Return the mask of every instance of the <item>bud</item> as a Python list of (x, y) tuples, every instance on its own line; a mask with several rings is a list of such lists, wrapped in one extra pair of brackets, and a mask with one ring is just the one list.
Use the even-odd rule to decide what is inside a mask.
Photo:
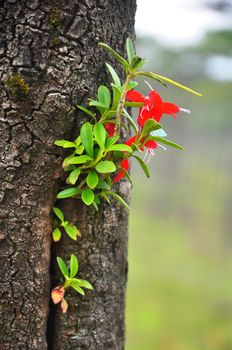
[(55, 305), (56, 304), (57, 304), (63, 300), (64, 295), (65, 291), (64, 286), (58, 286), (54, 288), (53, 288), (51, 293), (51, 297)]
[(65, 314), (66, 313), (68, 308), (68, 304), (66, 300), (63, 298), (60, 305), (61, 307), (62, 312)]

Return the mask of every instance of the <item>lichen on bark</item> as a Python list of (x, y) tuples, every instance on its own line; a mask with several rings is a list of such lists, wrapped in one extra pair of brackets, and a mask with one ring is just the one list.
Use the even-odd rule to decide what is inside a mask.
[(16, 73), (13, 73), (6, 79), (4, 83), (6, 88), (9, 92), (11, 94), (16, 97), (25, 97), (29, 92), (29, 87), (28, 85), (20, 74)]

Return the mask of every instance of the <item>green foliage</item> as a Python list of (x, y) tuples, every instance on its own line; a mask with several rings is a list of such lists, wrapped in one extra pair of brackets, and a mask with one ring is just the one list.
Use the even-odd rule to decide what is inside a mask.
[[(99, 86), (96, 99), (90, 99), (88, 107), (77, 105), (78, 109), (89, 117), (89, 121), (84, 122), (80, 129), (80, 134), (72, 141), (62, 139), (54, 141), (56, 146), (61, 147), (69, 152), (62, 163), (66, 176), (66, 184), (74, 186), (62, 189), (57, 195), (57, 200), (69, 198), (80, 200), (87, 206), (93, 206), (97, 211), (102, 200), (109, 202), (112, 197), (129, 210), (129, 206), (122, 197), (117, 194), (113, 188), (114, 184), (124, 176), (132, 183), (129, 171), (130, 164), (129, 159), (133, 158), (137, 160), (147, 177), (150, 176), (148, 167), (140, 155), (146, 148), (150, 152), (150, 145), (154, 148), (159, 142), (175, 148), (183, 149), (177, 144), (162, 137), (167, 135), (157, 120), (153, 101), (149, 101), (150, 96), (144, 97), (138, 92), (130, 91), (138, 84), (132, 80), (138, 76), (147, 76), (166, 86), (166, 82), (170, 83), (195, 94), (200, 94), (168, 78), (149, 72), (138, 70), (145, 64), (144, 60), (136, 55), (132, 41), (129, 37), (126, 42), (126, 48), (127, 60), (106, 44), (100, 43), (101, 47), (107, 50), (124, 68), (126, 77), (125, 82), (121, 83), (119, 76), (110, 64), (106, 63), (106, 67), (112, 79), (111, 89), (104, 85)], [(76, 278), (78, 270), (78, 261), (76, 256), (72, 253), (69, 264), (69, 269), (63, 260), (58, 257), (57, 261), (62, 274), (65, 278), (64, 289), (71, 287), (84, 296), (83, 288), (92, 289), (91, 285), (88, 281)], [(54, 220), (53, 241), (59, 241), (64, 230), (72, 240), (76, 240), (80, 233), (77, 227), (65, 219), (62, 210), (56, 207), (52, 210), (58, 220)], [(122, 117), (126, 119), (130, 126), (134, 129), (135, 135), (124, 143), (118, 143), (121, 133), (121, 129), (125, 127)], [(127, 109), (127, 106), (139, 108), (138, 126)], [(56, 303), (59, 298), (62, 290), (58, 286), (53, 296)], [(161, 102), (158, 111), (161, 116), (165, 111)], [(139, 120), (143, 111), (145, 119), (142, 125)], [(63, 308), (67, 310), (67, 305), (63, 303)], [(127, 99), (128, 90), (131, 97)], [(154, 132), (162, 129), (161, 133)]]
[[(54, 221), (54, 225), (57, 227), (53, 230), (52, 234), (54, 242), (58, 242), (61, 238), (62, 233), (62, 229), (66, 232), (69, 237), (74, 240), (77, 240), (77, 236), (80, 236), (80, 233), (77, 227), (69, 222), (70, 221), (65, 220), (63, 212), (59, 208), (55, 207), (54, 206), (53, 211), (54, 213), (59, 220), (59, 224), (55, 219)], [(64, 197), (62, 198), (66, 198), (68, 197)]]
[(111, 161), (109, 161), (105, 160), (107, 161), (103, 161), (99, 162), (96, 166), (96, 169), (98, 172), (103, 174), (115, 172), (116, 171), (116, 167), (114, 163)]
[(82, 279), (76, 278), (76, 276), (78, 272), (79, 264), (76, 255), (72, 254), (71, 255), (69, 263), (69, 269), (65, 262), (61, 257), (57, 257), (57, 262), (60, 270), (65, 280), (63, 287), (65, 288), (65, 289), (70, 287), (72, 288), (80, 294), (83, 295), (85, 294), (83, 288), (88, 289), (93, 289), (92, 285), (87, 281)]

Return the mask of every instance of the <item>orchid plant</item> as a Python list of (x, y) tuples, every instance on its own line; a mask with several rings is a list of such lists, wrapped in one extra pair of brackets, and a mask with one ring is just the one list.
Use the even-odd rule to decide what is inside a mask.
[[(148, 96), (143, 96), (137, 89), (138, 83), (133, 80), (139, 76), (148, 77), (165, 86), (171, 84), (199, 96), (201, 94), (166, 77), (154, 73), (141, 70), (146, 61), (136, 55), (132, 42), (129, 37), (126, 41), (127, 60), (103, 42), (98, 44), (107, 51), (123, 66), (125, 73), (126, 80), (122, 83), (116, 71), (110, 64), (106, 62), (106, 67), (112, 79), (111, 89), (104, 85), (99, 86), (96, 99), (90, 99), (88, 108), (79, 105), (75, 106), (90, 118), (81, 126), (79, 135), (73, 140), (56, 140), (54, 144), (65, 149), (70, 149), (70, 154), (63, 160), (63, 168), (66, 173), (66, 185), (57, 195), (57, 200), (71, 197), (81, 200), (86, 206), (92, 206), (98, 211), (100, 203), (104, 201), (110, 202), (112, 196), (128, 209), (128, 205), (116, 191), (114, 184), (125, 177), (132, 183), (129, 172), (131, 159), (136, 159), (148, 178), (150, 176), (146, 158), (150, 159), (157, 147), (163, 145), (173, 147), (182, 150), (181, 146), (167, 139), (167, 135), (160, 122), (164, 115), (171, 115), (174, 119), (179, 112), (190, 112), (172, 103), (163, 101), (160, 95), (152, 88)], [(84, 296), (83, 288), (93, 289), (88, 281), (75, 278), (78, 268), (78, 261), (76, 256), (72, 253), (69, 268), (61, 258), (57, 257), (57, 263), (65, 279), (64, 284), (58, 286), (53, 289), (51, 294), (54, 304), (60, 303), (63, 312), (67, 312), (68, 304), (64, 298), (65, 290), (70, 286)], [(52, 208), (56, 217), (53, 238), (55, 242), (59, 241), (63, 230), (71, 239), (76, 240), (80, 235), (79, 228), (65, 220), (62, 210), (57, 207)], [(123, 143), (119, 141), (122, 128), (126, 128), (125, 121), (129, 123), (135, 134)], [(139, 109), (136, 123), (126, 107), (134, 107)], [(141, 155), (146, 151), (145, 158)]]

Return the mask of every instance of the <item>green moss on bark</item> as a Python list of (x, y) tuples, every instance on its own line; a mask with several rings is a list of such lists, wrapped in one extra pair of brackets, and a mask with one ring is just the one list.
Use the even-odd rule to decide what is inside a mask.
[(27, 83), (26, 83), (24, 79), (21, 75), (17, 73), (13, 73), (12, 75), (8, 77), (5, 81), (5, 85), (6, 87), (13, 96), (20, 97), (26, 96), (29, 92), (29, 87)]

